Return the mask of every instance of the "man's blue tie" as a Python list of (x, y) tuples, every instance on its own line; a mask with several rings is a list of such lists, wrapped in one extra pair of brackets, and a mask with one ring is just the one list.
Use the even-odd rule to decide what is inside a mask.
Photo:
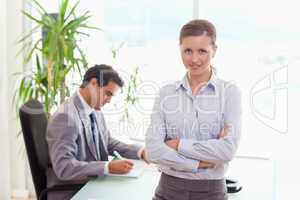
[[(101, 135), (98, 131), (99, 131), (97, 127), (95, 126), (97, 126), (96, 117), (94, 113), (93, 112), (90, 114), (91, 126), (93, 139), (93, 143), (94, 141), (96, 151), (98, 151), (99, 151), (100, 155), (100, 160), (103, 161), (108, 161), (108, 156), (105, 150), (104, 145), (102, 140)], [(99, 145), (99, 149), (97, 150), (97, 147), (96, 134), (98, 135), (99, 139), (98, 141)]]

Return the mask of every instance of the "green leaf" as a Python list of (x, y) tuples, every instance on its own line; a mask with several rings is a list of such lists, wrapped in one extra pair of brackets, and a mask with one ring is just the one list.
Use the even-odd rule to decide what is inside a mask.
[(67, 21), (71, 15), (75, 13), (75, 10), (79, 4), (80, 1), (77, 1), (76, 3), (71, 9), (68, 15), (65, 19), (65, 21)]
[(70, 91), (68, 87), (66, 87), (66, 96), (69, 97), (70, 95)]
[(26, 52), (26, 48), (31, 47), (31, 43), (30, 42), (26, 42), (24, 41), (20, 49), (19, 51), (18, 49), (18, 53), (17, 51), (16, 56), (19, 56), (22, 52), (23, 54), (25, 50)]
[[(64, 81), (70, 73), (71, 70), (82, 75), (82, 69), (88, 67), (88, 65), (84, 51), (78, 47), (77, 41), (79, 40), (81, 36), (89, 36), (88, 32), (83, 31), (90, 28), (102, 30), (98, 28), (89, 26), (88, 21), (91, 17), (88, 11), (79, 16), (75, 13), (80, 1), (77, 1), (74, 5), (70, 5), (70, 0), (62, 0), (60, 6), (57, 19), (47, 13), (38, 0), (32, 0), (33, 9), (36, 9), (41, 15), (35, 16), (25, 11), (23, 11), (24, 16), (37, 24), (32, 30), (24, 35), (18, 42), (22, 44), (21, 52), (24, 52), (27, 63), (32, 58), (35, 53), (35, 68), (32, 70), (31, 75), (24, 74), (15, 96), (21, 101), (27, 100), (29, 98), (35, 98), (40, 100), (43, 104), (49, 117), (51, 108), (57, 106), (64, 97), (70, 95), (70, 91), (68, 86), (60, 87), (60, 85), (64, 85)], [(37, 41), (32, 42), (30, 38), (41, 28), (48, 33), (44, 39), (39, 38)], [(53, 65), (51, 74), (53, 85), (49, 88), (48, 79), (47, 62), (51, 62)], [(20, 72), (18, 75), (22, 75)]]
[(43, 39), (39, 39), (34, 45), (33, 47), (27, 56), (26, 55), (25, 63), (27, 63), (31, 60), (32, 56), (32, 55), (36, 49), (38, 45), (42, 40)]
[(57, 19), (54, 19), (56, 18), (48, 13), (46, 13), (42, 15), (42, 19), (45, 23), (48, 26), (42, 27), (48, 32), (52, 32), (50, 31), (54, 30), (57, 25), (58, 21), (57, 23)]
[(19, 87), (18, 92), (18, 96), (21, 97), (22, 95), (23, 90), (25, 81), (25, 76), (24, 79), (23, 77)]
[(76, 31), (75, 33), (89, 37), (90, 35), (91, 34), (83, 33), (85, 32)]
[(97, 27), (85, 25), (81, 25), (80, 27), (89, 29), (93, 29), (102, 31), (102, 29)]
[(23, 42), (30, 37), (31, 39), (32, 37), (32, 35), (36, 32), (38, 31), (36, 30), (42, 26), (38, 25), (36, 26), (29, 31), (29, 33), (28, 33), (16, 42), (19, 43)]
[(59, 10), (59, 23), (62, 24), (64, 20), (65, 15), (69, 0), (68, 2), (68, 0), (64, 0), (64, 2), (63, 0)]
[(80, 17), (79, 17), (70, 21), (64, 28), (63, 31), (66, 32), (68, 31), (66, 30), (73, 30), (73, 31), (79, 27), (83, 27), (83, 25), (84, 27), (83, 22), (90, 18), (90, 16), (82, 16)]
[(25, 87), (23, 92), (22, 95), (22, 101), (25, 102), (26, 102), (28, 98), (28, 94), (30, 87), (30, 85), (26, 85), (26, 87)]
[(13, 76), (17, 76), (24, 75), (24, 72), (16, 72), (11, 75)]
[(36, 58), (37, 70), (39, 74), (41, 72), (41, 68), (39, 58), (37, 54), (36, 53)]
[(46, 26), (48, 25), (44, 23), (44, 21), (39, 20), (34, 17), (25, 11), (22, 11), (23, 14), (30, 19), (34, 21), (40, 25)]
[(77, 44), (76, 47), (76, 48), (80, 54), (82, 61), (82, 63), (85, 69), (88, 67), (88, 63), (86, 59), (85, 55), (82, 50)]
[(28, 98), (31, 99), (32, 99), (33, 93), (34, 92), (33, 88), (30, 87), (29, 92)]
[(43, 13), (47, 13), (45, 9), (40, 5), (38, 1), (34, 0), (31, 1), (35, 2), (33, 3), (39, 7), (37, 8), (41, 8), (40, 9)]

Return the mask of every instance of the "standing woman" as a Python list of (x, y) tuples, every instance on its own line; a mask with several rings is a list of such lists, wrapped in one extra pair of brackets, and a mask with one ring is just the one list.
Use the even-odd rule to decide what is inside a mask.
[(147, 131), (146, 140), (146, 148), (150, 161), (156, 163), (162, 172), (160, 180), (155, 193), (154, 200), (223, 200), (227, 199), (227, 194), (225, 181), (224, 177), (229, 163), (233, 158), (239, 142), (241, 127), (241, 96), (240, 91), (237, 86), (229, 82), (219, 79), (214, 72), (211, 62), (215, 55), (217, 49), (216, 40), (216, 31), (214, 25), (206, 20), (192, 20), (182, 27), (179, 40), (182, 60), (187, 72), (182, 80), (162, 87), (153, 107), (153, 112), (151, 118), (151, 124)]

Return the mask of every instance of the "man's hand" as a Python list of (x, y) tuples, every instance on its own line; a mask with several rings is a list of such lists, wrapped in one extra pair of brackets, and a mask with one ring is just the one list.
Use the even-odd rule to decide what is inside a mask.
[(109, 173), (118, 174), (124, 174), (129, 172), (133, 167), (133, 163), (127, 160), (112, 160), (108, 165)]
[(141, 159), (142, 159), (148, 164), (150, 164), (149, 158), (146, 151), (145, 150), (144, 148), (141, 155)]
[(218, 135), (218, 139), (221, 139), (227, 136), (228, 132), (230, 128), (230, 126), (226, 124), (225, 125), (222, 129), (221, 129), (219, 134)]
[(210, 162), (204, 161), (200, 161), (198, 167), (199, 168), (205, 169), (210, 168), (214, 168), (215, 166), (215, 164)]
[(177, 151), (178, 151), (178, 147), (180, 140), (178, 139), (169, 139), (171, 140), (167, 140), (165, 143), (171, 148)]

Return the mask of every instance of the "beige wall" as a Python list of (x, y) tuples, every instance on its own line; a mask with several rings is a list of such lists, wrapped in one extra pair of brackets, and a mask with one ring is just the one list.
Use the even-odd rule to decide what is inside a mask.
[[(0, 174), (0, 199), (5, 200), (9, 198), (10, 194), (10, 179), (9, 172), (10, 168), (9, 166), (10, 162), (9, 157), (9, 142), (8, 127), (7, 112), (8, 114), (7, 107), (7, 89), (6, 85), (7, 81), (6, 62), (7, 64), (6, 44), (7, 36), (6, 31), (0, 31), (0, 89), (0, 120), (1, 124), (0, 135), (0, 153), (1, 157)], [(0, 24), (1, 30), (6, 30), (7, 23), (6, 10), (6, 0), (0, 0)]]
[[(16, 72), (21, 72), (24, 68), (22, 61), (22, 55), (15, 57), (20, 47), (16, 45), (16, 41), (20, 38), (25, 29), (28, 31), (30, 25), (24, 18), (21, 13), (22, 8), (28, 10), (28, 4), (24, 4), (28, 0), (0, 0), (0, 23), (1, 27), (0, 36), (0, 122), (1, 126), (0, 131), (0, 154), (1, 158), (0, 171), (0, 200), (4, 200), (9, 199), (11, 195), (26, 191), (34, 192), (30, 173), (28, 173), (28, 166), (22, 137), (17, 138), (17, 134), (21, 129), (18, 121), (16, 118), (16, 112), (13, 108), (12, 99), (15, 89), (16, 78), (12, 74)], [(101, 16), (100, 19), (103, 19), (103, 6), (99, 6), (99, 1), (88, 0), (83, 6), (89, 5), (87, 9), (91, 10), (91, 12)], [(45, 0), (41, 0), (42, 3)]]
[(13, 108), (12, 102), (12, 98), (14, 94), (14, 86), (16, 78), (13, 75), (13, 73), (18, 72), (22, 72), (23, 68), (22, 63), (22, 55), (16, 57), (16, 54), (20, 48), (20, 46), (16, 45), (16, 42), (20, 37), (23, 31), (23, 17), (21, 11), (23, 8), (23, 1), (17, 0), (7, 0), (7, 16), (8, 20), (7, 31), (7, 72), (8, 82), (7, 86), (8, 90), (8, 108), (9, 112), (7, 117), (9, 121), (9, 129), (8, 133), (10, 137), (10, 159), (11, 167), (10, 165), (11, 173), (11, 187), (13, 191), (21, 191), (26, 189), (25, 176), (25, 158), (22, 154), (21, 143), (23, 138), (17, 138), (17, 134), (20, 130), (19, 124), (16, 118), (16, 112)]
[(1, 116), (0, 114), (1, 131), (0, 150), (1, 154), (0, 177), (1, 177), (0, 188), (0, 199), (7, 200), (14, 190), (18, 192), (26, 190), (26, 161), (21, 149), (22, 140), (16, 138), (17, 134), (20, 129), (15, 110), (13, 109), (12, 98), (13, 97), (16, 78), (12, 74), (23, 70), (22, 57), (16, 57), (17, 52), (20, 47), (16, 45), (16, 41), (21, 35), (24, 28), (23, 18), (20, 11), (23, 9), (24, 0), (1, 0), (0, 16), (1, 24), (0, 39), (1, 43), (0, 58), (1, 65), (0, 70), (0, 83), (1, 90), (0, 94)]

